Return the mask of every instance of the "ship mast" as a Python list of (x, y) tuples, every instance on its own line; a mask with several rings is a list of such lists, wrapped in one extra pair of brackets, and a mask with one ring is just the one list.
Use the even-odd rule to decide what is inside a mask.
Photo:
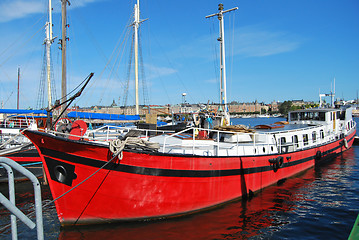
[(137, 4), (135, 4), (134, 15), (134, 21), (133, 26), (134, 24), (134, 29), (135, 53), (135, 92), (136, 110), (136, 115), (139, 115), (139, 104), (138, 85), (139, 85), (138, 80), (138, 37), (139, 19), (139, 13), (140, 15), (139, 8), (139, 0), (137, 0)]
[(49, 20), (46, 24), (46, 37), (45, 41), (46, 51), (46, 67), (47, 81), (48, 101), (48, 109), (50, 109), (52, 104), (51, 85), (51, 60), (50, 51), (51, 45), (53, 42), (55, 38), (53, 38), (52, 25), (52, 2), (53, 1), (49, 0)]
[(133, 25), (134, 29), (134, 41), (135, 61), (135, 87), (136, 115), (139, 115), (139, 95), (138, 90), (139, 86), (139, 82), (138, 77), (139, 79), (138, 62), (138, 35), (139, 27), (141, 23), (147, 20), (148, 19), (140, 20), (140, 9), (139, 0), (137, 0), (137, 4), (135, 4), (134, 11), (134, 21), (132, 25)]
[(19, 110), (19, 98), (20, 84), (20, 67), (18, 67), (18, 80), (17, 95), (17, 110)]
[[(67, 92), (67, 88), (66, 69), (66, 42), (68, 39), (66, 35), (66, 28), (68, 27), (67, 22), (66, 7), (68, 3), (70, 7), (70, 3), (69, 0), (61, 0), (62, 6), (61, 4), (62, 14), (62, 38), (60, 41), (62, 53), (62, 73), (61, 96), (62, 102), (65, 102), (67, 97), (66, 98)], [(64, 104), (62, 107), (62, 111), (65, 106)]]
[(225, 57), (225, 50), (224, 31), (224, 27), (223, 14), (232, 11), (239, 9), (237, 7), (223, 11), (223, 4), (219, 4), (219, 9), (218, 7), (219, 12), (217, 13), (206, 16), (206, 18), (210, 18), (216, 16), (217, 16), (219, 20), (220, 34), (219, 38), (217, 39), (220, 43), (220, 104), (223, 105), (224, 109), (225, 118), (228, 124), (229, 122), (229, 117), (227, 103), (226, 82), (226, 78)]

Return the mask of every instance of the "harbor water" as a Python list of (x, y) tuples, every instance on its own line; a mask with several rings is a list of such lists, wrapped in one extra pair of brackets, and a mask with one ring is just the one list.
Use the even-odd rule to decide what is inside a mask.
[[(208, 211), (178, 218), (150, 221), (115, 224), (66, 229), (61, 228), (48, 186), (42, 185), (42, 195), (43, 203), (51, 203), (43, 211), (45, 239), (154, 239), (268, 239), (347, 239), (359, 212), (359, 146), (354, 146), (339, 156), (323, 165), (317, 166), (289, 179), (280, 185), (270, 186), (257, 193), (250, 200), (238, 200)], [(18, 206), (26, 213), (33, 211), (34, 201), (33, 197), (32, 184), (28, 182), (16, 183), (16, 199)], [(10, 227), (6, 227), (10, 222), (10, 213), (0, 204), (0, 239), (11, 239)], [(232, 119), (233, 124), (244, 124), (253, 126), (264, 123), (272, 123), (285, 119), (275, 118), (248, 118), (246, 119)], [(18, 233), (19, 239), (36, 239), (36, 230), (30, 230), (22, 223), (18, 221)], [(7, 195), (7, 184), (2, 184), (0, 189), (3, 194)], [(116, 202), (110, 202), (107, 204), (116, 204)], [(356, 118), (357, 125), (359, 122)]]

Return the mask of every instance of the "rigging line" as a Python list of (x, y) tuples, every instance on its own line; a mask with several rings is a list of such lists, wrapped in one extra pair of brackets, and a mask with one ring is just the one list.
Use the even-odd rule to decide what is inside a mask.
[[(15, 50), (17, 50), (16, 52), (18, 51), (26, 45), (29, 41), (33, 39), (33, 37), (39, 33), (39, 32), (45, 28), (45, 25), (44, 25), (36, 32), (26, 41), (21, 45), (20, 46), (20, 47)], [(1, 67), (10, 59), (14, 56), (15, 56), (15, 53), (11, 55), (10, 56), (0, 63), (0, 67)]]
[[(121, 51), (123, 56), (123, 51), (117, 49), (124, 49), (124, 47), (127, 41), (129, 33), (128, 27), (125, 27), (116, 44), (109, 58), (107, 58), (104, 54), (103, 56), (105, 60), (106, 64), (105, 66), (99, 75), (98, 79), (101, 79), (105, 71), (108, 67), (112, 61), (112, 60), (114, 57), (116, 52), (118, 52), (118, 55)], [(90, 84), (89, 88), (93, 90), (90, 92), (94, 93), (95, 89), (96, 89), (94, 85), (98, 83), (94, 81)], [(131, 18), (129, 18), (127, 23), (126, 26), (129, 26), (131, 21)], [(87, 96), (93, 96), (93, 94), (91, 94)], [(77, 102), (81, 100), (79, 99), (78, 99)], [(122, 55), (121, 58), (122, 60)]]
[[(166, 56), (165, 51), (163, 51), (162, 47), (159, 43), (159, 42), (156, 37), (155, 35), (154, 38), (160, 49), (164, 54), (163, 54), (171, 68), (174, 69), (175, 69), (172, 63), (169, 59), (167, 55)], [(180, 82), (187, 93), (191, 92), (190, 91), (189, 92), (177, 71), (174, 72), (176, 73), (174, 73)], [(196, 102), (193, 99), (192, 95), (186, 95), (190, 97), (193, 102)]]
[(63, 98), (70, 96), (74, 91), (75, 93), (75, 90), (79, 88), (82, 84), (88, 80), (88, 78), (87, 76), (84, 80), (71, 91), (65, 96), (59, 99), (60, 100), (65, 99)]
[(130, 55), (128, 64), (127, 75), (127, 80), (126, 85), (124, 91), (124, 104), (125, 108), (127, 106), (128, 94), (129, 85), (131, 74), (132, 63), (132, 59), (134, 52), (133, 54), (134, 42), (134, 34), (133, 32), (132, 37), (130, 52)]
[(42, 67), (39, 84), (38, 91), (36, 107), (38, 109), (40, 109), (44, 107), (45, 98), (44, 95), (45, 81), (46, 67), (46, 46), (44, 46), (43, 51), (43, 60)]
[[(219, 77), (219, 73), (218, 69), (219, 63), (218, 51), (218, 47), (216, 43), (217, 42), (211, 41), (212, 48), (211, 46), (212, 51), (214, 70), (215, 78), (217, 86), (217, 89), (219, 89), (220, 85), (220, 81), (218, 81)], [(211, 18), (212, 23), (210, 29), (210, 35), (212, 38), (212, 35), (214, 40), (216, 36), (217, 35), (215, 29), (215, 22), (213, 17), (213, 19)], [(219, 95), (217, 91), (217, 99), (219, 99)]]
[[(124, 49), (128, 39), (129, 39), (129, 30), (128, 30), (124, 33), (126, 34), (120, 46), (115, 48), (114, 50), (110, 60), (114, 59), (114, 63), (112, 65), (111, 63), (111, 68), (105, 85), (107, 86), (110, 84), (108, 84), (112, 76), (114, 75), (114, 76), (119, 78), (117, 74), (115, 68), (117, 64), (117, 71), (118, 69), (123, 56), (124, 50), (120, 50), (121, 48)], [(108, 96), (110, 95), (106, 88), (104, 88), (99, 98), (99, 104), (101, 103), (104, 95), (106, 94)], [(101, 74), (102, 75), (105, 70), (106, 69), (104, 69)], [(106, 67), (109, 65), (110, 61), (109, 61), (107, 66)], [(113, 89), (111, 88), (110, 88), (111, 90)]]
[(142, 84), (143, 94), (143, 101), (144, 105), (148, 105), (149, 104), (149, 100), (147, 86), (145, 75), (143, 60), (142, 47), (141, 41), (140, 41), (142, 36), (139, 33), (139, 53), (140, 57), (141, 75)]
[(67, 191), (47, 204), (43, 205), (43, 207), (45, 207), (53, 203), (66, 195), (84, 183), (91, 178), (101, 170), (104, 168), (114, 160), (120, 153), (121, 152), (118, 152), (108, 161), (93, 173), (90, 175), (85, 179), (72, 188)]
[(13, 95), (14, 91), (13, 90), (5, 102), (4, 105), (5, 106), (9, 100), (12, 95)]
[[(108, 82), (109, 82), (111, 77), (114, 75), (114, 78), (120, 78), (117, 74), (117, 72), (120, 66), (120, 63), (122, 60), (125, 50), (124, 51), (127, 42), (130, 37), (129, 36), (131, 31), (129, 28), (125, 28), (128, 30), (125, 32), (125, 36), (120, 46), (116, 49), (115, 49), (114, 53), (111, 58), (111, 61), (114, 57), (114, 62), (111, 67), (109, 75), (107, 79), (106, 86), (108, 86)], [(106, 93), (108, 97), (109, 93), (108, 93), (105, 88), (102, 93), (100, 98), (100, 102), (101, 102), (104, 95)], [(124, 85), (120, 80), (120, 82), (123, 88), (124, 86)], [(116, 67), (117, 65), (117, 69), (115, 69)], [(122, 49), (122, 50), (119, 49), (123, 48)], [(110, 88), (111, 90), (113, 89), (111, 88)]]
[[(158, 75), (155, 77), (159, 79), (162, 86), (167, 97), (168, 103), (172, 104), (172, 101), (169, 95), (166, 87), (164, 83), (164, 81), (161, 76), (158, 70), (159, 69), (153, 68), (152, 67), (152, 71), (156, 71), (154, 72)], [(149, 56), (150, 62), (154, 62), (153, 56), (152, 55), (151, 48), (149, 48)], [(151, 24), (149, 24), (148, 31), (148, 36), (149, 36), (151, 32), (150, 29)], [(149, 43), (149, 46), (151, 46), (151, 43)], [(151, 39), (151, 37), (148, 38)]]
[[(18, 37), (17, 40), (13, 41), (10, 45), (1, 52), (0, 55), (1, 56), (12, 47), (26, 35), (27, 35), (28, 32), (41, 20), (47, 16), (44, 15), (38, 19), (33, 25), (29, 27), (27, 31), (23, 32), (23, 34)], [(46, 26), (41, 27), (43, 28)]]
[[(120, 58), (121, 60), (124, 51), (118, 50), (117, 49), (125, 48), (124, 47), (127, 41), (128, 37), (125, 36), (128, 35), (128, 30), (120, 45), (120, 41), (119, 40), (117, 44), (113, 51), (105, 66), (99, 75), (98, 79), (101, 79), (104, 74), (105, 70), (109, 68), (108, 67), (112, 61), (112, 60), (114, 57), (116, 52), (118, 52), (114, 65), (113, 63), (109, 74), (109, 78), (110, 78), (114, 70), (113, 70), (118, 58), (119, 53), (123, 53), (122, 54)], [(92, 82), (94, 83), (91, 83), (90, 87), (92, 90), (92, 94), (88, 95), (89, 96), (93, 96), (93, 94), (96, 88), (95, 87), (96, 82)], [(106, 89), (104, 89), (100, 98), (99, 98), (101, 103), (101, 98), (102, 98), (106, 91)], [(119, 78), (117, 74), (115, 72), (115, 75)], [(120, 40), (122, 37), (118, 39)], [(122, 82), (121, 84), (123, 85)], [(78, 102), (80, 99), (77, 101)]]
[(80, 214), (76, 220), (73, 225), (76, 225), (77, 223), (78, 222), (85, 211), (95, 196), (104, 182), (107, 178), (112, 169), (109, 169), (105, 176), (95, 191), (92, 196), (89, 200), (88, 202), (81, 213)]
[(234, 31), (235, 25), (235, 19), (236, 13), (235, 15), (234, 13), (229, 16), (232, 18), (232, 37), (230, 46), (231, 46), (230, 66), (229, 83), (229, 95), (230, 95), (229, 99), (231, 99), (232, 91), (231, 92), (233, 82), (233, 78), (234, 60), (234, 49), (235, 33), (235, 29)]
[[(42, 208), (44, 208), (48, 206), (66, 195), (84, 183), (101, 170), (114, 160), (121, 152), (120, 151), (117, 153), (107, 162), (93, 173), (85, 179), (72, 188), (67, 191), (58, 197), (46, 203), (44, 203), (42, 204)], [(28, 216), (26, 217), (30, 217), (33, 216), (36, 212), (35, 210), (25, 215)], [(1, 227), (0, 232), (11, 226), (11, 222), (10, 224), (6, 225), (2, 228)], [(16, 222), (21, 221), (19, 220), (21, 219), (17, 218)], [(111, 170), (110, 168), (109, 173)], [(107, 176), (106, 174), (106, 176), (105, 179)]]

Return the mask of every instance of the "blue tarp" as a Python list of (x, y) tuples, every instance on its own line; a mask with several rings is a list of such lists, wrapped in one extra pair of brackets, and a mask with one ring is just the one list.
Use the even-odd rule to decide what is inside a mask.
[(67, 114), (68, 117), (75, 118), (92, 119), (111, 120), (135, 120), (133, 121), (140, 120), (140, 119), (139, 115), (128, 115), (110, 114), (101, 113), (83, 112), (71, 112)]
[(47, 114), (46, 110), (33, 110), (17, 109), (0, 109), (0, 113), (9, 114), (32, 114), (30, 113), (37, 114), (45, 114), (45, 115)]

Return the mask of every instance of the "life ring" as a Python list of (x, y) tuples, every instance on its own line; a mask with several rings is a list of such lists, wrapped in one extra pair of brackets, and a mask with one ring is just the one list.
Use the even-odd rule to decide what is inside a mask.
[(278, 168), (281, 168), (282, 167), (284, 162), (283, 157), (279, 156), (278, 158), (277, 156), (277, 160)]
[(274, 173), (275, 172), (280, 168), (283, 166), (284, 160), (282, 156), (278, 156), (277, 158), (270, 159), (268, 160), (271, 165), (272, 165), (273, 169)]

